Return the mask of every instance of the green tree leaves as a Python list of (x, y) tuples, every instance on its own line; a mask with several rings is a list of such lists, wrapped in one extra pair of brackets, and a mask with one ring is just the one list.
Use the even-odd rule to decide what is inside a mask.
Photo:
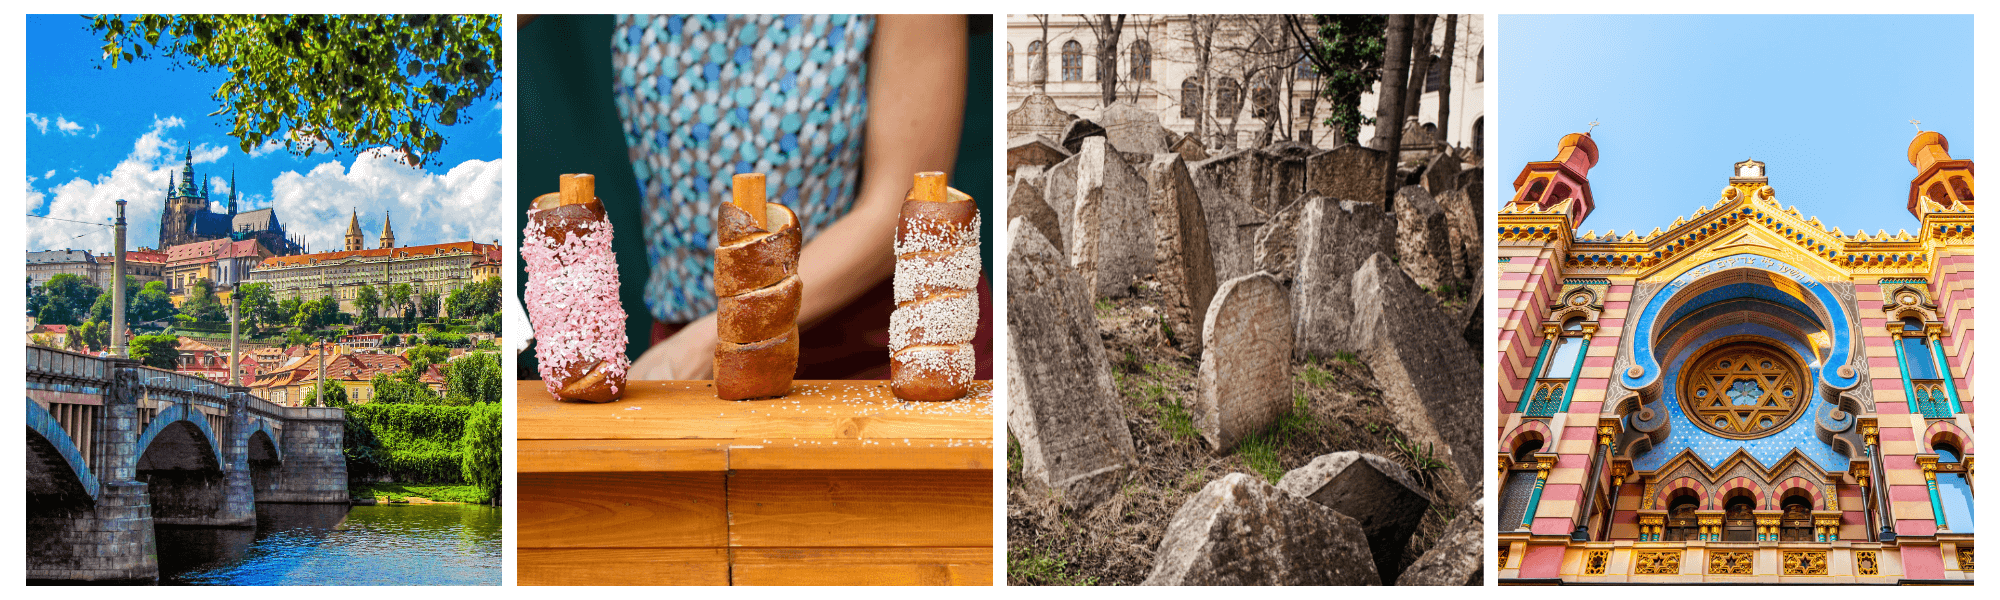
[(102, 40), (103, 58), (115, 69), (120, 63), (153, 58), (151, 52), (202, 71), (224, 71), (230, 77), (211, 94), (218, 107), (211, 115), (221, 117), (246, 153), (268, 142), (282, 143), (292, 153), (307, 157), (330, 146), (355, 151), (387, 146), (401, 151), (403, 163), (419, 167), (446, 142), (437, 128), (469, 120), (463, 112), (476, 102), (498, 98), (501, 57), (500, 15), (289, 15), (96, 15), (84, 17)]
[(488, 501), (498, 497), (501, 482), (502, 418), (500, 405), (496, 403), (481, 403), (473, 406), (464, 428), (464, 434), (461, 440), (461, 475), (467, 483), (478, 487)]
[(134, 336), (128, 343), (128, 353), (130, 357), (141, 361), (144, 365), (166, 370), (173, 370), (178, 362), (177, 336), (163, 334)]

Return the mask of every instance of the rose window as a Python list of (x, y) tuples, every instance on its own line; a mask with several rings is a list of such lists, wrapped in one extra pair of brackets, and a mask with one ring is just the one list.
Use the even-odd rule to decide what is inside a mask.
[(1801, 415), (1810, 395), (1804, 386), (1810, 381), (1809, 375), (1789, 354), (1763, 344), (1738, 342), (1709, 350), (1687, 366), (1681, 374), (1680, 399), (1685, 413), (1697, 425), (1708, 432), (1732, 438), (1753, 438), (1771, 434), (1788, 426)]

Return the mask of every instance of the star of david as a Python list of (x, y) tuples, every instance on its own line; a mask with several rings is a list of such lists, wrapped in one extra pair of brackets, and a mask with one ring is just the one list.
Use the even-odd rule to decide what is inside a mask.
[(1704, 429), (1731, 437), (1744, 437), (1772, 433), (1790, 424), (1803, 404), (1802, 386), (1791, 362), (1765, 349), (1755, 346), (1739, 346), (1706, 355), (1690, 373), (1683, 397), (1684, 405), (1691, 418)]

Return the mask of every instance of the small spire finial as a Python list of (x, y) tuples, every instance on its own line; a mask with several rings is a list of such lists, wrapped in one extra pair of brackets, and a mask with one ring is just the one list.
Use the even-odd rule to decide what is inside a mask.
[(1923, 132), (1920, 126), (1921, 121), (1914, 119), (1909, 121), (1916, 129), (1919, 133)]
[(1596, 120), (1594, 120), (1588, 124), (1589, 128), (1587, 129), (1586, 134), (1594, 133), (1594, 128), (1601, 124)]

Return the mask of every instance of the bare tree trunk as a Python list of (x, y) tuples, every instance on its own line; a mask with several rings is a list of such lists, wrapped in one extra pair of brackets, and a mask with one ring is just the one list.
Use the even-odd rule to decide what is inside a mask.
[(1098, 66), (1098, 78), (1100, 83), (1102, 104), (1107, 107), (1117, 100), (1116, 86), (1119, 80), (1117, 69), (1118, 44), (1127, 15), (1115, 15), (1101, 14), (1094, 21), (1087, 15), (1080, 15), (1092, 29), (1096, 38), (1096, 55)]
[(1031, 64), (1029, 68), (1029, 76), (1032, 80), (1035, 91), (1039, 93), (1046, 93), (1048, 42), (1048, 32), (1050, 15), (1044, 14), (1031, 15), (1038, 21), (1041, 29), (1040, 52), (1030, 52)]
[(1436, 15), (1414, 15), (1411, 34), (1412, 56), (1409, 79), (1406, 83), (1404, 114), (1406, 119), (1411, 116), (1419, 116), (1421, 99), (1433, 59), (1431, 39), (1436, 20)]
[(1438, 115), (1436, 121), (1438, 134), (1442, 140), (1448, 140), (1450, 135), (1450, 99), (1453, 76), (1452, 71), (1455, 59), (1456, 28), (1458, 19), (1458, 14), (1451, 14), (1446, 17), (1444, 39), (1438, 69), (1443, 73), (1438, 93)]
[(1383, 74), (1379, 83), (1380, 96), (1377, 101), (1376, 130), (1373, 146), (1388, 153), (1387, 169), (1383, 176), (1384, 206), (1392, 210), (1394, 193), (1397, 188), (1397, 168), (1400, 164), (1401, 124), (1403, 120), (1404, 96), (1410, 57), (1412, 15), (1394, 15), (1390, 17), (1385, 39)]
[(1200, 92), (1198, 96), (1199, 104), (1195, 108), (1195, 126), (1194, 133), (1203, 144), (1212, 147), (1217, 147), (1208, 136), (1208, 112), (1207, 107), (1214, 94), (1211, 71), (1211, 57), (1214, 33), (1220, 17), (1213, 15), (1189, 15), (1190, 33), (1196, 52), (1196, 75)]

